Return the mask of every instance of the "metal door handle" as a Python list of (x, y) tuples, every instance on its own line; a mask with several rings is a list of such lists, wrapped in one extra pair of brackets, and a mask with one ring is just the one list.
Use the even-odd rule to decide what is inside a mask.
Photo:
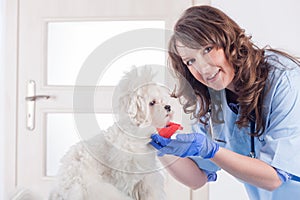
[(28, 101), (34, 101), (38, 99), (48, 99), (51, 97), (47, 95), (36, 95), (34, 96), (29, 96), (25, 97), (25, 100)]
[(27, 85), (27, 95), (25, 98), (27, 106), (26, 112), (27, 125), (27, 129), (31, 131), (34, 130), (35, 126), (35, 101), (41, 99), (48, 99), (51, 97), (48, 95), (36, 95), (36, 85), (35, 81), (31, 80), (30, 80)]

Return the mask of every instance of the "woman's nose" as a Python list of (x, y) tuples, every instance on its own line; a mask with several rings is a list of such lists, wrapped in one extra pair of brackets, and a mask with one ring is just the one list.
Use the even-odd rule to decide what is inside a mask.
[(194, 69), (199, 73), (203, 75), (204, 74), (209, 73), (210, 67), (210, 65), (208, 63), (204, 62), (196, 62), (193, 66)]
[(193, 64), (193, 68), (199, 73), (203, 75), (204, 74), (209, 73), (209, 71), (211, 68), (209, 63), (209, 59), (206, 57), (199, 55), (198, 55), (195, 62)]

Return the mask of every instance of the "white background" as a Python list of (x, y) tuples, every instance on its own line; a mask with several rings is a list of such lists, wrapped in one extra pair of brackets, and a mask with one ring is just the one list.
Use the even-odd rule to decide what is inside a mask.
[(212, 0), (212, 5), (218, 7), (235, 20), (242, 28), (246, 30), (246, 33), (253, 36), (252, 40), (261, 47), (266, 45), (270, 45), (274, 48), (278, 48), (282, 50), (285, 50), (295, 55), (300, 56), (300, 18), (300, 2), (297, 0), (250, 0), (246, 1), (234, 0)]

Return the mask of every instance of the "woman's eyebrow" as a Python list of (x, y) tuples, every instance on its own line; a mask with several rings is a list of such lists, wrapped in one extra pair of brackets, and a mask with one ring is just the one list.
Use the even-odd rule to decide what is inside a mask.
[(186, 60), (190, 59), (190, 57), (181, 57), (181, 59), (185, 61)]

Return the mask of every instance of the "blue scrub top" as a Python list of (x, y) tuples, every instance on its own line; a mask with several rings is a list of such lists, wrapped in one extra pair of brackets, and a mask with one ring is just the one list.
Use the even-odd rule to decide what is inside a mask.
[[(268, 77), (268, 81), (265, 89), (266, 93), (263, 108), (263, 116), (266, 120), (266, 127), (265, 131), (261, 137), (255, 139), (255, 145), (256, 157), (261, 160), (276, 168), (284, 171), (290, 174), (300, 177), (300, 85), (300, 67), (290, 60), (282, 56), (266, 50), (265, 54), (269, 56), (267, 60), (272, 67)], [(221, 90), (219, 94), (221, 98), (221, 103), (224, 121), (223, 123), (213, 125), (214, 134), (211, 137), (206, 128), (200, 123), (193, 126), (193, 131), (206, 134), (210, 137), (222, 147), (226, 148), (240, 154), (248, 156), (251, 149), (250, 135), (246, 134), (250, 132), (249, 128), (244, 128), (240, 129), (234, 124), (239, 116), (232, 111), (227, 104), (225, 90)], [(300, 197), (300, 183), (292, 180), (287, 180), (280, 187), (273, 191), (268, 191), (243, 182), (247, 191), (248, 195), (251, 200), (271, 200), (294, 199)], [(190, 157), (201, 169), (214, 172), (221, 169), (209, 160), (198, 158), (200, 157)]]

